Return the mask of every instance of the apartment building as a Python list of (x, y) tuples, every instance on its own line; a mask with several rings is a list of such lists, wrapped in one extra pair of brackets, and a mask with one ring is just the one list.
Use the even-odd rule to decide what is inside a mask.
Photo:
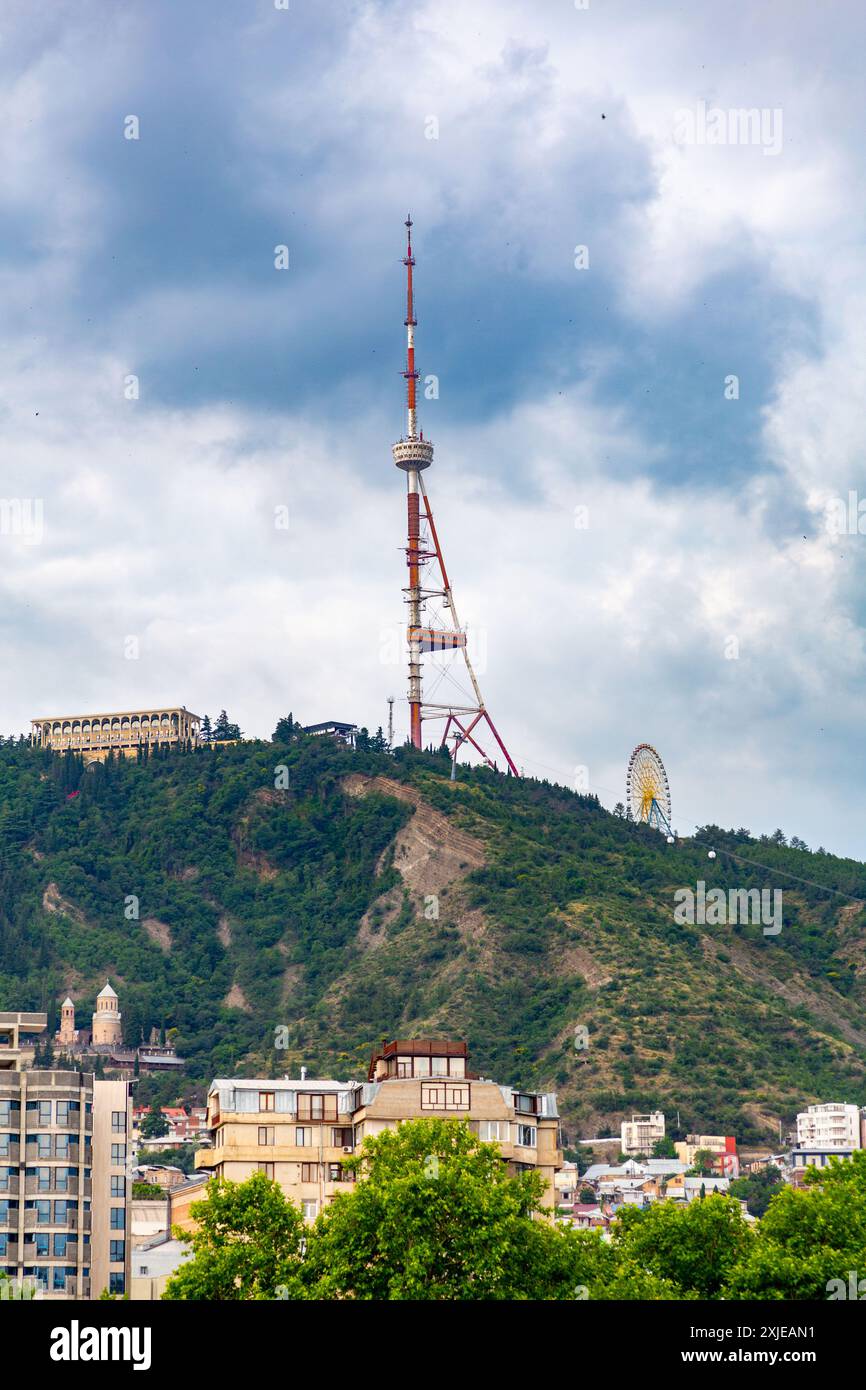
[(308, 1079), (303, 1070), (300, 1079), (264, 1080), (214, 1080), (209, 1091), (208, 1109), (212, 1148), (198, 1156), (201, 1167), (237, 1182), (260, 1170), (276, 1180), (311, 1222), (336, 1193), (350, 1191), (355, 1177), (344, 1165), (367, 1138), (412, 1118), (431, 1117), (464, 1119), (483, 1141), (496, 1143), (511, 1171), (534, 1169), (544, 1174), (546, 1205), (555, 1203), (554, 1177), (562, 1162), (558, 1133), (558, 1114), (554, 1094), (519, 1091), (469, 1073), (467, 1045), (460, 1041), (416, 1040), (388, 1042), (371, 1058), (367, 1083)]
[(689, 1134), (684, 1142), (677, 1142), (674, 1147), (678, 1158), (689, 1167), (694, 1165), (696, 1155), (700, 1152), (711, 1154), (713, 1165), (719, 1175), (731, 1179), (736, 1179), (740, 1173), (735, 1136), (729, 1136)]
[(857, 1105), (831, 1102), (809, 1106), (804, 1112), (798, 1113), (796, 1121), (797, 1133), (797, 1147), (801, 1149), (853, 1149), (861, 1147), (861, 1112)]
[(653, 1112), (646, 1114), (633, 1114), (630, 1121), (623, 1121), (621, 1125), (621, 1144), (622, 1152), (629, 1156), (644, 1155), (649, 1158), (656, 1142), (665, 1137), (665, 1115), (661, 1112)]
[(126, 1163), (131, 1114), (130, 1085), (125, 1081), (103, 1081), (85, 1073), (72, 1071), (0, 1070), (0, 1272), (14, 1281), (38, 1286), (44, 1298), (81, 1300), (98, 1297), (104, 1288), (121, 1296), (128, 1287), (127, 1190)]

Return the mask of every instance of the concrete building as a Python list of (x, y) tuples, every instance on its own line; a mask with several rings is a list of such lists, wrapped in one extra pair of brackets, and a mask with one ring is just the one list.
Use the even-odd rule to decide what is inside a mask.
[(678, 1158), (689, 1167), (693, 1166), (698, 1152), (712, 1154), (713, 1166), (719, 1175), (731, 1179), (736, 1179), (740, 1173), (735, 1136), (703, 1135), (689, 1134), (685, 1141), (676, 1143), (674, 1147)]
[(649, 1157), (656, 1142), (665, 1137), (665, 1115), (661, 1112), (652, 1112), (648, 1114), (633, 1114), (630, 1121), (623, 1121), (621, 1127), (621, 1144), (622, 1152), (629, 1156), (642, 1154)]
[(133, 1301), (149, 1301), (161, 1299), (167, 1283), (183, 1262), (193, 1256), (190, 1245), (167, 1234), (161, 1234), (136, 1247), (132, 1254), (131, 1279), (131, 1291), (130, 1296)]
[(32, 1065), (41, 1036), (47, 1029), (47, 1015), (43, 1013), (21, 1012), (0, 1012), (0, 1074), (4, 1071), (15, 1071)]
[(92, 1042), (94, 1046), (118, 1047), (122, 1044), (122, 1028), (118, 997), (108, 981), (96, 999), (96, 1009), (92, 1016)]
[(417, 1039), (387, 1043), (371, 1060), (367, 1083), (307, 1079), (257, 1080), (214, 1080), (208, 1094), (208, 1109), (212, 1148), (199, 1154), (200, 1168), (239, 1182), (258, 1170), (275, 1179), (311, 1222), (336, 1193), (352, 1190), (354, 1176), (344, 1165), (347, 1157), (356, 1153), (366, 1138), (399, 1125), (402, 1120), (424, 1117), (453, 1118), (467, 1121), (483, 1141), (496, 1143), (510, 1170), (539, 1170), (545, 1178), (545, 1202), (552, 1208), (555, 1202), (554, 1176), (561, 1165), (556, 1102), (553, 1094), (519, 1091), (473, 1075), (468, 1071), (466, 1043)]
[(808, 1106), (804, 1112), (798, 1113), (796, 1123), (798, 1148), (839, 1149), (852, 1149), (861, 1147), (861, 1113), (858, 1105), (833, 1102)]
[(86, 761), (104, 761), (109, 752), (115, 750), (125, 756), (135, 756), (141, 747), (184, 745), (197, 746), (200, 736), (200, 718), (181, 706), (110, 713), (44, 717), (31, 720), (31, 744), (57, 752), (72, 751), (84, 754)]
[(103, 1289), (122, 1295), (128, 1288), (127, 1193), (126, 1160), (131, 1111), (129, 1083), (100, 1080), (79, 1071), (6, 1070), (0, 1072), (0, 1272), (17, 1282), (39, 1285), (45, 1297), (57, 1299), (96, 1299)]

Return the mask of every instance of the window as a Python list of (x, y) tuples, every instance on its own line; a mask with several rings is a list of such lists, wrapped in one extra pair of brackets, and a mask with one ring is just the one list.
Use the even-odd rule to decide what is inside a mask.
[(312, 1146), (313, 1140), (313, 1131), (311, 1127), (296, 1126), (295, 1133), (295, 1144), (299, 1147), (307, 1147)]
[(50, 1125), (52, 1116), (52, 1106), (51, 1101), (39, 1101), (37, 1104), (38, 1112), (37, 1121), (40, 1126)]
[(435, 1057), (431, 1059), (432, 1076), (448, 1076), (448, 1061), (447, 1057)]
[(514, 1108), (516, 1112), (523, 1114), (529, 1114), (534, 1115), (538, 1113), (538, 1097), (534, 1095), (514, 1093)]
[(259, 1092), (259, 1111), (274, 1111), (275, 1107), (275, 1092)]
[(67, 1254), (67, 1244), (71, 1245), (70, 1256), (76, 1245), (76, 1237), (67, 1233), (55, 1233), (53, 1237), (53, 1248), (52, 1252), (54, 1257), (66, 1258)]
[(274, 1178), (274, 1166), (273, 1162), (259, 1162), (257, 1165), (258, 1172), (263, 1173), (267, 1178), (272, 1179)]
[(298, 1097), (298, 1119), (327, 1120), (333, 1120), (337, 1118), (337, 1094), (308, 1094), (300, 1093)]
[(468, 1110), (470, 1101), (469, 1097), (470, 1089), (468, 1083), (457, 1083), (444, 1081), (421, 1083), (421, 1110)]
[(328, 1165), (328, 1182), (335, 1183), (343, 1181), (343, 1169), (341, 1164), (336, 1162), (330, 1162)]
[(258, 1129), (258, 1144), (261, 1146), (273, 1146), (275, 1143), (275, 1128), (272, 1126), (260, 1126)]
[(126, 1182), (125, 1177), (112, 1175), (110, 1179), (110, 1196), (113, 1198), (123, 1198), (126, 1194)]
[(125, 1277), (123, 1273), (109, 1273), (109, 1293), (115, 1295), (123, 1295), (125, 1292)]
[(122, 1207), (112, 1207), (110, 1210), (110, 1228), (113, 1230), (125, 1230), (125, 1209)]
[(110, 1252), (109, 1257), (111, 1263), (122, 1263), (125, 1258), (125, 1240), (121, 1239), (110, 1239)]
[(32, 1235), (32, 1241), (34, 1245), (34, 1253), (37, 1258), (49, 1256), (49, 1242), (50, 1238), (48, 1233), (37, 1232)]
[(42, 1224), (48, 1224), (51, 1220), (51, 1203), (47, 1200), (38, 1200), (32, 1204), (32, 1209), (35, 1209), (37, 1213), (37, 1223)]
[(55, 1138), (55, 1156), (58, 1158), (68, 1159), (70, 1155), (70, 1135), (57, 1135)]
[(518, 1145), (525, 1147), (535, 1148), (537, 1144), (537, 1130), (535, 1126), (523, 1124), (516, 1125), (517, 1133), (517, 1137), (516, 1141)]
[(51, 1158), (52, 1154), (52, 1139), (50, 1134), (37, 1136), (36, 1144), (37, 1146), (37, 1157), (42, 1158)]
[(510, 1127), (508, 1121), (479, 1121), (479, 1138), (484, 1142), (508, 1142), (510, 1138)]
[(65, 1100), (67, 1101), (56, 1101), (56, 1123), (62, 1126), (77, 1127), (78, 1123), (78, 1115), (80, 1111), (80, 1106), (78, 1102)]
[(302, 1206), (305, 1222), (312, 1223), (316, 1219), (318, 1204), (315, 1200), (303, 1200)]
[(309, 1183), (318, 1181), (319, 1167), (318, 1163), (301, 1163), (301, 1183)]
[(12, 1142), (18, 1137), (11, 1134), (0, 1134), (0, 1158), (8, 1158), (10, 1155)]
[(126, 1145), (121, 1143), (113, 1143), (111, 1146), (111, 1162), (112, 1166), (124, 1166), (126, 1159)]
[(63, 1199), (54, 1201), (54, 1220), (56, 1224), (66, 1224), (69, 1213), (77, 1211), (77, 1203)]
[(335, 1127), (332, 1132), (332, 1147), (350, 1148), (354, 1147), (354, 1132), (352, 1127)]
[(112, 1133), (126, 1134), (126, 1112), (122, 1111), (112, 1111)]

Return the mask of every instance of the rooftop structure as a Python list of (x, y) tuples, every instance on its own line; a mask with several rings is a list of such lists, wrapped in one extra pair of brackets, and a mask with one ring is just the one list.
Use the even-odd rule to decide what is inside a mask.
[(16, 1012), (0, 1012), (0, 1071), (16, 1071), (31, 1066), (35, 1058), (37, 1044), (47, 1027), (47, 1014), (39, 1012)]

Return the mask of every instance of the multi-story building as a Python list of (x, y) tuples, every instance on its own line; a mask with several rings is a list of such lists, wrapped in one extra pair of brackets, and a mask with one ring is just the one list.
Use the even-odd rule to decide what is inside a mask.
[(674, 1147), (678, 1158), (689, 1167), (693, 1166), (697, 1152), (704, 1152), (712, 1155), (713, 1166), (720, 1176), (735, 1180), (739, 1175), (739, 1162), (735, 1136), (702, 1135), (688, 1134), (685, 1142), (677, 1142)]
[(60, 752), (69, 750), (85, 754), (87, 761), (103, 761), (111, 749), (125, 756), (134, 756), (141, 747), (185, 745), (196, 746), (200, 738), (200, 718), (181, 706), (110, 713), (44, 717), (31, 720), (31, 744)]
[(0, 1074), (0, 1272), (18, 1283), (38, 1285), (45, 1297), (75, 1299), (98, 1298), (103, 1289), (121, 1295), (127, 1290), (129, 1266), (127, 1231), (127, 1148), (131, 1117), (130, 1086), (127, 1081), (104, 1081), (79, 1071), (3, 1070)]
[(857, 1105), (831, 1102), (809, 1106), (797, 1115), (797, 1148), (840, 1149), (853, 1149), (861, 1147), (861, 1118), (860, 1109)]
[(621, 1125), (621, 1144), (622, 1152), (629, 1156), (642, 1154), (648, 1157), (651, 1156), (654, 1144), (665, 1137), (665, 1115), (661, 1112), (652, 1112), (647, 1114), (633, 1114), (630, 1121), (623, 1121)]
[(200, 1167), (239, 1182), (259, 1170), (274, 1178), (311, 1221), (336, 1193), (351, 1190), (355, 1177), (344, 1162), (359, 1149), (365, 1138), (413, 1118), (434, 1117), (465, 1120), (483, 1141), (496, 1143), (511, 1171), (534, 1169), (545, 1176), (545, 1204), (554, 1207), (554, 1177), (562, 1161), (558, 1135), (558, 1114), (554, 1094), (518, 1090), (472, 1075), (467, 1068), (467, 1048), (464, 1042), (415, 1040), (386, 1043), (371, 1059), (367, 1083), (307, 1079), (303, 1068), (301, 1078), (276, 1080), (214, 1080), (208, 1094), (208, 1111), (212, 1148), (198, 1155)]

